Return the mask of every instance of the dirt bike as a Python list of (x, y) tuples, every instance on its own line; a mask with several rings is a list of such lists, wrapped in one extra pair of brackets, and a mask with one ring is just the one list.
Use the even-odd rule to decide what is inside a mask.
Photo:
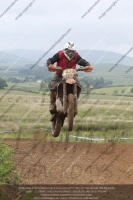
[(62, 81), (58, 84), (57, 89), (57, 93), (55, 105), (56, 105), (56, 110), (54, 114), (52, 115), (51, 120), (52, 124), (51, 129), (53, 138), (54, 137), (58, 137), (60, 133), (61, 129), (63, 126), (65, 118), (67, 117), (67, 127), (68, 131), (72, 131), (74, 118), (76, 115), (78, 111), (77, 110), (78, 94), (79, 94), (81, 89), (79, 85), (77, 83), (78, 71), (84, 71), (88, 69), (90, 68), (87, 68), (83, 67), (76, 69), (66, 69), (64, 70), (60, 67), (55, 67), (55, 65), (52, 72), (59, 70), (63, 71), (62, 76)]

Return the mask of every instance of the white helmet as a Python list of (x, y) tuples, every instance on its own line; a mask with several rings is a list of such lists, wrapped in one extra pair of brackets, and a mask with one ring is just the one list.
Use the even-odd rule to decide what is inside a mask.
[(64, 49), (64, 53), (66, 57), (70, 60), (73, 58), (76, 52), (76, 47), (74, 43), (73, 42), (69, 42), (65, 44)]

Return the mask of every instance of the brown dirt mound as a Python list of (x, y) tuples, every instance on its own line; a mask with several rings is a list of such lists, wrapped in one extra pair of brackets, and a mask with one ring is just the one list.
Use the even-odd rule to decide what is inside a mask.
[(133, 159), (132, 144), (107, 143), (109, 144), (79, 143), (66, 143), (60, 142), (48, 141), (41, 139), (35, 139), (37, 140), (29, 139), (2, 139), (1, 141), (3, 141), (11, 147), (14, 151), (13, 164), (14, 162), (14, 171), (22, 173), (22, 183), (25, 184), (133, 184), (132, 173), (133, 175)]

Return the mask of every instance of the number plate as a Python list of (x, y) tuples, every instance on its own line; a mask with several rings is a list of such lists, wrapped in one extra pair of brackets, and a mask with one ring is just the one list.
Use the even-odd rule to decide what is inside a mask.
[(75, 69), (65, 69), (62, 74), (62, 75), (65, 79), (72, 78), (76, 78), (77, 77), (77, 73)]

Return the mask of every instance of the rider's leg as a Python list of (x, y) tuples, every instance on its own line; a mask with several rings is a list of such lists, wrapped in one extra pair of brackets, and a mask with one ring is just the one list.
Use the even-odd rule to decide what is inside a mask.
[(55, 105), (57, 90), (57, 86), (58, 84), (61, 80), (61, 76), (60, 76), (57, 74), (56, 73), (50, 82), (49, 86), (50, 92), (50, 106), (49, 110), (51, 114), (54, 114), (56, 108)]
[(55, 108), (56, 94), (56, 90), (50, 90), (50, 105), (49, 110), (52, 115), (55, 111), (56, 107)]

